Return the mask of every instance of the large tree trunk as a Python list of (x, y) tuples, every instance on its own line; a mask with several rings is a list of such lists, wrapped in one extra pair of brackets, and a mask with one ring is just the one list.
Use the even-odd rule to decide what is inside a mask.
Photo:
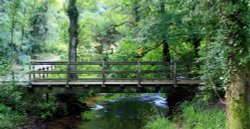
[(133, 20), (134, 24), (134, 38), (138, 38), (137, 37), (139, 30), (138, 24), (140, 20), (140, 9), (139, 11), (140, 5), (138, 0), (134, 0), (133, 2), (133, 6), (132, 4), (133, 8), (134, 22)]
[(247, 39), (248, 35), (248, 21), (246, 20), (248, 17), (248, 5), (246, 1), (242, 0), (237, 1), (233, 0), (220, 0), (221, 22), (224, 28), (224, 44), (222, 45), (226, 47), (225, 55), (228, 74), (227, 77), (227, 86), (226, 95), (227, 109), (226, 107), (227, 113), (227, 129), (249, 129), (250, 125), (249, 124), (250, 121), (248, 107), (248, 90), (249, 86), (248, 79), (248, 74), (250, 65), (249, 60), (247, 57), (249, 53), (248, 50), (248, 43)]
[(198, 58), (199, 58), (199, 47), (201, 42), (201, 38), (199, 38), (198, 35), (196, 35), (197, 37), (194, 38), (193, 42), (195, 53), (195, 57)]
[(140, 8), (139, 1), (135, 0), (134, 2), (134, 6), (133, 10), (134, 8), (135, 22), (135, 23), (137, 27), (137, 23), (140, 21), (139, 8)]
[(25, 25), (26, 13), (26, 9), (25, 7), (23, 11), (22, 14), (23, 12), (23, 17), (21, 25), (21, 38), (20, 36), (21, 42), (20, 40), (21, 43), (18, 48), (19, 48), (17, 52), (17, 58), (18, 56), (17, 63), (17, 64), (21, 64), (22, 62), (23, 61), (19, 58), (23, 53), (22, 47), (24, 43), (24, 38), (25, 34), (24, 36), (25, 30)]
[(14, 29), (15, 31), (16, 21), (16, 9), (13, 7), (15, 7), (15, 3), (13, 3), (13, 5), (11, 15), (11, 21), (10, 36), (10, 46), (12, 50), (12, 55), (10, 56), (12, 56), (11, 60), (11, 64), (15, 63), (17, 59), (15, 53), (17, 49), (16, 48), (16, 44), (14, 43), (15, 37), (14, 38), (15, 34), (15, 33)]
[[(247, 73), (248, 87), (248, 94), (247, 92), (248, 96), (248, 106), (250, 109), (250, 68)], [(249, 65), (249, 67), (250, 67), (250, 66)], [(250, 110), (249, 109), (249, 111), (250, 111)], [(250, 115), (250, 112), (249, 113)], [(249, 117), (250, 117), (250, 116), (249, 115)]]
[[(69, 63), (73, 62), (77, 62), (77, 53), (78, 37), (78, 19), (79, 13), (76, 6), (76, 0), (69, 0), (68, 10), (68, 14), (70, 22), (69, 32), (70, 38), (69, 42), (68, 61)], [(69, 71), (75, 71), (77, 70), (77, 66), (75, 65), (70, 65), (69, 67)], [(69, 78), (77, 78), (77, 74), (71, 74), (70, 73)]]
[[(162, 49), (163, 57), (163, 61), (166, 62), (170, 62), (171, 61), (170, 54), (169, 45), (165, 36), (162, 37), (163, 51)], [(160, 0), (160, 9), (159, 13), (162, 15), (164, 15), (165, 12), (166, 14), (165, 5), (165, 0)]]
[(228, 129), (248, 129), (250, 120), (249, 118), (248, 107), (248, 88), (247, 75), (245, 71), (246, 69), (245, 70), (241, 70), (236, 73), (230, 73), (228, 88), (226, 92), (227, 106), (227, 125)]
[(170, 62), (171, 60), (170, 56), (170, 52), (168, 43), (164, 38), (162, 42), (163, 44), (163, 61), (166, 62)]

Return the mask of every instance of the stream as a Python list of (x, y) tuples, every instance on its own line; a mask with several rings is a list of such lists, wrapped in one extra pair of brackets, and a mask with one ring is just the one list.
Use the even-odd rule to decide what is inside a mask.
[(149, 116), (158, 115), (165, 115), (167, 106), (166, 99), (162, 97), (158, 94), (153, 95), (147, 94), (143, 94), (135, 97), (123, 97), (116, 100), (104, 101), (98, 100), (98, 97), (90, 98), (87, 103), (92, 106), (91, 110), (81, 113), (81, 116), (70, 116), (66, 117), (58, 118), (54, 120), (46, 122), (42, 125), (42, 128), (49, 129), (141, 129), (144, 127), (145, 123)]

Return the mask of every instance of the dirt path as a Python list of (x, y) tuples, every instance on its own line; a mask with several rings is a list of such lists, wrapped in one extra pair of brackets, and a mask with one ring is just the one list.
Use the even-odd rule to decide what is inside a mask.
[[(22, 66), (17, 66), (17, 67), (14, 71), (16, 72), (15, 77), (15, 81), (26, 81), (30, 80), (28, 78), (28, 76), (24, 71), (25, 68), (21, 67)], [(58, 56), (56, 57), (54, 57), (46, 59), (36, 60), (32, 59), (31, 61), (36, 62), (52, 62), (59, 61), (60, 59), (60, 57)], [(7, 81), (8, 83), (8, 81), (12, 81), (13, 79), (12, 80), (13, 76), (11, 75), (8, 75), (0, 77), (0, 84)], [(48, 68), (53, 68), (53, 66), (51, 65), (35, 65), (34, 70), (44, 69), (45, 68), (50, 67)]]

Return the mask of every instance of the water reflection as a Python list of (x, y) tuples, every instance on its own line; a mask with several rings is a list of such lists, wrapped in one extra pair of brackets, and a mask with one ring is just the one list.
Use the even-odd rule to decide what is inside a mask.
[(83, 122), (80, 124), (79, 129), (138, 129), (142, 128), (145, 123), (146, 116), (154, 115), (160, 113), (164, 114), (166, 111), (166, 105), (165, 98), (163, 98), (158, 95), (153, 96), (147, 95), (145, 96), (136, 97), (128, 98), (124, 98), (120, 99), (117, 101), (107, 102), (102, 105), (96, 105), (93, 109), (92, 111), (89, 111), (82, 113)]

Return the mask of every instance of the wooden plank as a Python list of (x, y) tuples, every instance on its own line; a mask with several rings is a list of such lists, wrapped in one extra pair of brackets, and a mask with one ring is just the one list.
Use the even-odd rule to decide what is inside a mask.
[[(137, 62), (106, 62), (106, 64), (111, 65), (136, 65), (139, 63)], [(173, 63), (169, 62), (140, 62), (141, 65), (170, 65)]]
[(153, 65), (151, 66), (156, 65), (163, 65), (167, 66), (168, 65), (172, 65), (174, 63), (170, 62), (140, 62), (141, 65)]
[[(138, 72), (134, 70), (106, 70), (101, 71), (103, 70), (97, 70), (95, 71), (71, 71), (68, 73), (83, 74), (101, 74), (102, 72), (112, 74), (110, 73), (123, 74), (134, 74)], [(31, 71), (30, 74), (67, 74), (67, 71)], [(170, 70), (141, 70), (141, 74), (152, 74), (156, 73), (154, 74), (165, 73), (169, 73), (173, 71)], [(183, 71), (179, 72), (178, 70), (176, 71), (179, 75), (182, 74), (197, 74), (189, 71)]]
[(203, 65), (205, 63), (199, 62), (193, 62), (189, 61), (187, 62), (183, 61), (180, 61), (176, 62), (173, 63), (177, 63), (179, 65)]
[(151, 80), (149, 81), (158, 80), (173, 80), (173, 78), (142, 78), (142, 80)]
[(102, 65), (102, 62), (72, 62), (70, 63), (68, 64), (70, 65)]
[[(107, 73), (128, 73), (126, 74), (132, 73), (136, 73), (136, 71), (123, 70), (123, 71), (107, 70), (101, 70), (99, 71), (69, 71), (68, 73), (77, 74), (101, 74), (102, 72)], [(67, 74), (67, 72), (68, 71), (32, 71), (29, 73), (34, 74)]]
[(67, 62), (30, 62), (31, 65), (67, 65)]
[[(177, 63), (179, 65), (201, 65), (204, 63), (196, 62), (147, 62), (143, 61), (145, 62), (140, 62), (141, 65), (174, 65), (172, 64)], [(38, 61), (34, 62), (30, 62), (31, 65), (67, 65), (68, 62), (41, 62)], [(97, 62), (72, 62), (68, 65), (100, 65), (103, 63), (99, 61), (95, 61)], [(137, 65), (137, 62), (105, 62), (105, 64), (110, 65)]]
[(136, 78), (106, 78), (107, 81), (113, 80), (117, 81), (116, 80), (126, 81), (127, 80), (139, 80)]
[(66, 86), (64, 87), (69, 87), (69, 82), (71, 78), (70, 75), (69, 71), (70, 73), (70, 69), (69, 62), (67, 64), (67, 75)]
[(170, 70), (141, 70), (141, 74), (156, 74), (163, 73), (166, 74), (164, 73), (169, 73), (172, 71)]
[(120, 74), (118, 73), (122, 74), (125, 74), (136, 73), (136, 71), (130, 70), (119, 70), (121, 71), (115, 70), (98, 70), (100, 71), (96, 70), (98, 71), (71, 71), (70, 73), (85, 74), (102, 74), (104, 72), (106, 74), (110, 73), (109, 74), (113, 73)]
[(106, 68), (105, 65), (106, 65), (104, 60), (102, 63), (102, 87), (105, 87), (105, 81), (106, 75), (105, 77), (105, 72), (104, 72)]
[[(68, 62), (30, 62), (31, 65), (67, 65)], [(102, 65), (102, 62), (72, 62), (68, 65)], [(174, 63), (170, 62), (140, 62), (142, 66), (143, 65), (171, 65)], [(105, 64), (110, 65), (137, 65), (137, 62), (105, 62)]]
[(67, 74), (67, 71), (32, 71), (29, 73), (34, 74)]
[[(65, 81), (66, 83), (67, 79), (68, 78), (43, 78), (45, 79), (41, 78), (40, 79), (38, 78), (31, 80), (33, 81), (37, 81), (35, 82), (42, 81), (40, 82), (53, 81)], [(135, 81), (139, 79), (135, 77), (136, 78), (105, 78), (106, 81), (128, 81), (135, 80)], [(141, 81), (157, 81), (172, 80), (176, 80), (173, 78), (142, 78), (141, 76)], [(88, 80), (92, 81), (99, 80), (99, 81), (103, 79), (104, 78), (72, 78), (68, 81), (84, 81)], [(180, 78), (176, 78), (177, 81), (185, 80), (189, 81), (188, 80), (192, 81), (193, 80), (198, 80), (200, 79), (192, 78), (186, 78), (182, 79)]]
[(137, 79), (138, 83), (138, 87), (141, 87), (141, 66), (140, 62), (138, 62), (137, 67), (137, 77), (138, 81)]
[[(49, 82), (54, 81), (65, 81), (66, 82), (68, 78), (43, 78), (45, 79), (40, 78), (37, 78), (32, 80), (33, 81), (39, 82), (40, 81), (42, 82), (51, 81)], [(102, 80), (102, 78), (70, 78), (69, 81), (78, 81), (91, 80), (91, 81), (98, 80)]]
[(120, 71), (116, 70), (104, 70), (105, 73), (110, 73), (123, 74), (133, 74), (138, 72), (134, 70), (118, 70)]
[[(32, 74), (30, 72), (28, 73), (29, 75), (29, 80), (31, 80), (31, 78)], [(29, 65), (29, 71), (31, 71), (32, 71), (32, 68), (30, 64)]]
[[(142, 80), (141, 85), (153, 85), (151, 86), (160, 85), (170, 85), (175, 84), (175, 80), (166, 80), (164, 81), (154, 81), (156, 82), (148, 81), (143, 81)], [(68, 83), (66, 82), (32, 82), (31, 84), (34, 86), (43, 86), (52, 85), (50, 86), (57, 85), (65, 85)], [(101, 81), (99, 82), (70, 82), (67, 84), (72, 85), (77, 85), (82, 86), (89, 85), (87, 86), (96, 85), (100, 85), (100, 86), (104, 83)], [(179, 80), (181, 81), (177, 81), (177, 84), (183, 85), (187, 84), (188, 85), (200, 84), (203, 82), (199, 80)], [(137, 86), (138, 84), (139, 83), (135, 81), (133, 82), (129, 81), (131, 82), (106, 82), (103, 84), (108, 85), (132, 85)]]
[(65, 81), (66, 83), (67, 78), (43, 78), (45, 79), (40, 78), (36, 78), (31, 80), (34, 81), (38, 82), (41, 81), (39, 82), (50, 81)]
[(137, 62), (104, 62), (108, 65), (137, 65)]

